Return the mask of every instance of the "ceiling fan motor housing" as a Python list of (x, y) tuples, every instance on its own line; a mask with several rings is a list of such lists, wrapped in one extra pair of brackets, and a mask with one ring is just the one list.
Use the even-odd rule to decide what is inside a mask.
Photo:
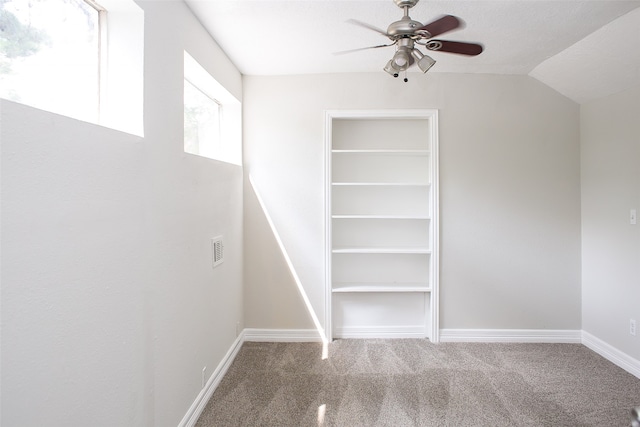
[(417, 21), (413, 20), (410, 17), (406, 16), (400, 20), (390, 24), (387, 30), (387, 34), (391, 40), (397, 40), (404, 37), (410, 37), (414, 36), (414, 32), (424, 26), (423, 24)]

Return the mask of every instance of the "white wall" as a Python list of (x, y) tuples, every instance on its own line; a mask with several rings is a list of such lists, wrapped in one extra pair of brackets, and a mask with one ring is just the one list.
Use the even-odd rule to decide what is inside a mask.
[[(200, 392), (203, 366), (210, 375), (236, 339), (236, 322), (242, 322), (242, 168), (183, 153), (182, 98), (183, 48), (187, 50), (239, 99), (241, 95), (241, 76), (182, 2), (139, 2), (145, 13), (145, 138), (141, 138), (9, 102), (0, 101), (2, 167), (2, 426), (176, 426)], [(222, 234), (225, 238), (225, 263), (212, 270), (210, 238)]]
[[(251, 175), (319, 318), (324, 322), (324, 109), (438, 108), (440, 112), (441, 258), (441, 328), (580, 329), (580, 217), (579, 106), (528, 76), (413, 74), (407, 84), (381, 73), (367, 74), (255, 77), (244, 77), (244, 129), (245, 173)], [(309, 318), (298, 306), (293, 309), (288, 305), (295, 287), (286, 271), (271, 276), (259, 259), (264, 253), (275, 256), (265, 227), (256, 225), (245, 230), (245, 271), (254, 270), (245, 276), (245, 309), (248, 327), (312, 327)], [(245, 224), (258, 224), (262, 216), (250, 190), (245, 192)], [(266, 305), (261, 297), (271, 295)]]
[(581, 106), (581, 163), (582, 185), (582, 265), (583, 290), (582, 301), (582, 324), (584, 330), (640, 361), (640, 333), (633, 337), (629, 333), (629, 318), (640, 322), (640, 225), (631, 225), (629, 219), (630, 208), (640, 211), (640, 86)]

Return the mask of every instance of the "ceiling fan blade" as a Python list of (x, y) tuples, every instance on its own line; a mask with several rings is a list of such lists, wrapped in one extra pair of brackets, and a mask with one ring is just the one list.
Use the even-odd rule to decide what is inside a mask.
[(393, 43), (391, 44), (381, 45), (366, 47), (353, 49), (349, 50), (335, 52), (332, 54), (337, 55), (347, 54), (351, 53), (364, 50), (379, 48), (383, 47), (387, 47), (395, 45), (397, 43)]
[(450, 15), (445, 15), (440, 18), (430, 23), (425, 25), (417, 30), (415, 31), (426, 30), (430, 35), (431, 38), (436, 36), (455, 29), (464, 25), (462, 21), (458, 18), (454, 16)]
[(454, 41), (436, 40), (430, 40), (425, 46), (428, 50), (453, 53), (471, 56), (476, 56), (483, 52), (483, 46), (479, 44), (475, 43), (458, 42)]
[(352, 24), (360, 26), (379, 33), (385, 36), (389, 36), (388, 35), (385, 31), (370, 24), (360, 21), (354, 19), (350, 19), (346, 22), (348, 22)]

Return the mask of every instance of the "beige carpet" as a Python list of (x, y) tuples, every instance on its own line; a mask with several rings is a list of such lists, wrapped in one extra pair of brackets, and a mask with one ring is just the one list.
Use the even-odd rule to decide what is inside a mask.
[(313, 343), (245, 343), (200, 417), (197, 426), (458, 426), (629, 426), (631, 408), (640, 405), (640, 380), (580, 344), (511, 344), (451, 343), (431, 344), (428, 340), (409, 339), (405, 340), (337, 340), (329, 345), (328, 359), (322, 360), (322, 345)]

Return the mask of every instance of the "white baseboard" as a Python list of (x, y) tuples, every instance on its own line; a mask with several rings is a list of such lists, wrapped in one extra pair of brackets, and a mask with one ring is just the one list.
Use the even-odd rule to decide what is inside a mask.
[(322, 339), (319, 333), (316, 329), (260, 329), (248, 328), (244, 330), (244, 341), (253, 342), (322, 342)]
[(598, 338), (585, 331), (582, 331), (582, 344), (605, 358), (640, 379), (640, 361), (630, 356)]
[(440, 342), (494, 342), (517, 343), (582, 343), (582, 335), (580, 330), (543, 330), (521, 329), (440, 329)]
[(481, 329), (440, 329), (440, 342), (476, 342), (535, 343), (578, 343), (582, 344), (633, 375), (640, 378), (640, 361), (632, 357), (585, 331), (577, 330), (543, 330)]
[(223, 378), (240, 349), (244, 341), (244, 333), (240, 333), (224, 357), (210, 377), (205, 386), (198, 395), (193, 403), (177, 427), (194, 427), (201, 414), (215, 390)]
[(428, 334), (423, 326), (404, 326), (390, 327), (337, 327), (334, 332), (334, 338), (353, 339), (380, 338), (428, 338)]

